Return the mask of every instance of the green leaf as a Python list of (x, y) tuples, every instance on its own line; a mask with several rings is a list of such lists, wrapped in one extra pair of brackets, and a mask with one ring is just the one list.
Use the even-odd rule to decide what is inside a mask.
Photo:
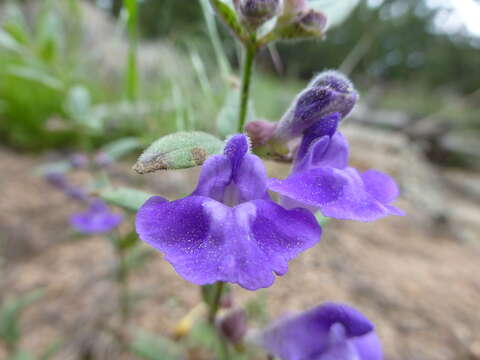
[(39, 176), (43, 176), (47, 174), (55, 173), (59, 173), (63, 174), (68, 172), (72, 170), (72, 166), (70, 162), (68, 161), (57, 161), (59, 162), (54, 162), (39, 166), (34, 169), (34, 174), (38, 175)]
[(133, 353), (139, 357), (149, 360), (177, 360), (185, 358), (179, 345), (166, 338), (156, 335), (149, 334), (142, 332), (136, 334), (136, 337), (130, 346)]
[(223, 141), (207, 133), (201, 132), (179, 132), (162, 137), (149, 146), (139, 158), (133, 169), (140, 174), (148, 173), (158, 170), (177, 169), (188, 168), (200, 165), (211, 155), (216, 154), (221, 152), (223, 148)]
[(103, 122), (101, 117), (92, 110), (92, 102), (90, 92), (84, 85), (77, 85), (69, 89), (65, 105), (65, 110), (70, 117), (76, 122), (92, 131), (97, 132), (103, 129)]
[(109, 189), (105, 190), (100, 193), (100, 197), (109, 204), (117, 206), (129, 211), (135, 212), (153, 195), (143, 191), (131, 188), (125, 187), (118, 187), (120, 188)]
[(39, 299), (44, 293), (40, 290), (34, 290), (22, 296), (13, 299), (5, 303), (0, 310), (0, 336), (7, 345), (14, 346), (19, 340), (21, 331), (19, 326), (20, 318), (22, 311), (31, 304)]
[(229, 27), (238, 38), (243, 41), (243, 40), (247, 39), (248, 35), (245, 29), (240, 22), (237, 15), (235, 10), (230, 6), (226, 3), (221, 0), (210, 0), (210, 3), (215, 10), (218, 16), (220, 17), (227, 27)]
[(7, 74), (25, 80), (37, 83), (54, 90), (60, 91), (63, 87), (63, 83), (56, 78), (50, 75), (44, 71), (31, 67), (23, 66), (11, 66), (7, 68)]
[(344, 0), (340, 1), (336, 0), (315, 0), (311, 2), (311, 6), (316, 9), (322, 12), (327, 16), (328, 24), (328, 28), (334, 27), (339, 25), (348, 18), (358, 4), (360, 0)]
[(142, 144), (138, 138), (134, 137), (126, 137), (128, 138), (123, 138), (112, 142), (104, 146), (101, 150), (112, 158), (117, 160), (127, 155), (140, 148), (141, 148)]

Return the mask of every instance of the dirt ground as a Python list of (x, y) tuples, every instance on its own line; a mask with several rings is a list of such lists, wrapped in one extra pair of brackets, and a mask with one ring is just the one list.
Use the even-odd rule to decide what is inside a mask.
[[(268, 313), (273, 317), (289, 311), (302, 310), (328, 300), (348, 303), (358, 308), (374, 321), (384, 345), (387, 360), (480, 360), (480, 231), (479, 198), (464, 185), (480, 178), (478, 174), (436, 169), (427, 164), (413, 146), (400, 136), (350, 126), (345, 131), (350, 139), (354, 165), (363, 168), (373, 167), (395, 175), (402, 188), (402, 198), (396, 204), (408, 213), (406, 217), (392, 217), (368, 224), (349, 221), (332, 221), (325, 229), (321, 243), (292, 261), (289, 272), (270, 288), (259, 292), (266, 298)], [(3, 170), (0, 176), (0, 227), (4, 256), (0, 287), (1, 296), (20, 293), (37, 288), (45, 288), (44, 297), (28, 310), (23, 317), (24, 347), (37, 351), (59, 337), (67, 340), (65, 347), (58, 355), (57, 359), (72, 359), (79, 349), (92, 348), (99, 359), (118, 359), (109, 350), (108, 343), (95, 329), (99, 319), (111, 318), (116, 294), (107, 275), (114, 262), (109, 243), (100, 237), (74, 238), (67, 222), (69, 214), (79, 208), (32, 174), (33, 167), (45, 162), (45, 158), (19, 155), (3, 149), (0, 155), (0, 163)], [(132, 323), (134, 328), (166, 335), (170, 334), (173, 324), (200, 300), (197, 288), (180, 278), (158, 253), (154, 255), (149, 263), (135, 273), (131, 282), (133, 288), (144, 293), (136, 305)], [(129, 172), (129, 163), (114, 168), (117, 183), (132, 183), (169, 197), (187, 194), (195, 183), (198, 170), (154, 174), (141, 178)], [(235, 287), (236, 302), (241, 304), (256, 295)], [(284, 166), (269, 164), (270, 174), (284, 174), (288, 169)], [(88, 174), (77, 173), (74, 178), (79, 181), (87, 180)]]

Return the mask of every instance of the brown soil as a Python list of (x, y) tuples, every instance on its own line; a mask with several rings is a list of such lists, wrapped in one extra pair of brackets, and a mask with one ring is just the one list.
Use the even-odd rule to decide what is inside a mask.
[[(349, 129), (355, 165), (362, 168), (373, 167), (395, 174), (402, 186), (404, 194), (398, 204), (409, 214), (405, 217), (392, 217), (368, 224), (348, 221), (333, 221), (325, 229), (321, 243), (292, 262), (288, 274), (278, 279), (271, 288), (253, 294), (235, 287), (236, 302), (241, 304), (259, 293), (267, 298), (268, 312), (272, 317), (291, 311), (302, 310), (328, 300), (349, 303), (360, 309), (375, 322), (389, 360), (455, 360), (480, 359), (480, 297), (478, 224), (480, 219), (477, 200), (443, 186), (439, 171), (429, 167), (415, 151), (407, 147), (401, 138), (382, 137), (380, 132), (374, 142), (362, 129)], [(59, 337), (66, 340), (65, 347), (58, 355), (57, 359), (74, 359), (80, 350), (91, 349), (99, 359), (117, 359), (111, 339), (96, 330), (100, 318), (102, 323), (114, 322), (115, 290), (108, 275), (114, 261), (109, 242), (99, 236), (83, 239), (73, 238), (67, 223), (68, 215), (78, 207), (67, 202), (64, 197), (31, 173), (32, 167), (45, 160), (14, 154), (5, 150), (0, 154), (1, 174), (0, 230), (2, 239), (6, 240), (4, 269), (0, 284), (0, 296), (22, 293), (35, 288), (44, 288), (45, 296), (25, 313), (22, 321), (24, 333), (22, 345), (37, 352)], [(155, 254), (147, 265), (136, 272), (131, 281), (132, 287), (145, 295), (136, 304), (132, 322), (134, 328), (169, 336), (173, 324), (199, 301), (197, 288), (180, 278), (159, 254)], [(197, 170), (148, 175), (142, 178), (147, 188), (162, 195), (187, 194), (196, 180)], [(139, 176), (128, 175), (129, 164), (115, 169), (120, 182), (139, 182)], [(271, 173), (285, 173), (286, 167), (270, 164)], [(87, 174), (78, 173), (73, 176), (80, 181), (88, 178)], [(467, 225), (464, 215), (466, 211), (472, 220)]]

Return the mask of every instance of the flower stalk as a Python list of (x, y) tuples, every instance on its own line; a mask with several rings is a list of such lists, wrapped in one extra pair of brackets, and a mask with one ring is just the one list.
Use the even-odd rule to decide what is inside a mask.
[(253, 42), (249, 44), (245, 44), (245, 53), (243, 61), (242, 86), (240, 96), (239, 121), (238, 119), (238, 132), (243, 132), (246, 120), (248, 110), (248, 106), (250, 91), (250, 87), (254, 60), (257, 50), (255, 38), (253, 38)]

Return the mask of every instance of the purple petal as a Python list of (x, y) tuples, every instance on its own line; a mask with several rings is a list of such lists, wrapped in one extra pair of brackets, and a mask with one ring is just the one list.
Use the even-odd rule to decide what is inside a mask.
[[(313, 216), (304, 209), (286, 210), (271, 201), (259, 200), (244, 203), (232, 208), (211, 199), (199, 196), (192, 196), (169, 203), (152, 198), (144, 204), (137, 214), (136, 228), (140, 238), (165, 254), (165, 259), (171, 263), (183, 278), (200, 285), (222, 281), (236, 283), (245, 288), (251, 290), (270, 286), (274, 280), (274, 272), (281, 275), (286, 272), (289, 260), (319, 241), (321, 232)], [(289, 227), (284, 227), (287, 222)]]
[(311, 142), (307, 151), (302, 151), (302, 146), (299, 150), (294, 162), (293, 172), (303, 171), (308, 170), (314, 167), (330, 167), (342, 169), (348, 165), (349, 149), (348, 143), (345, 137), (341, 133), (337, 132), (332, 137), (324, 136), (318, 138)]
[[(343, 343), (343, 338), (346, 340), (363, 336), (373, 331), (373, 325), (363, 314), (352, 308), (344, 305), (329, 303), (314, 308), (300, 314), (276, 321), (263, 332), (261, 342), (264, 348), (271, 354), (277, 356), (283, 360), (323, 359), (320, 355), (327, 354), (332, 345), (337, 345)], [(338, 339), (332, 339), (332, 332), (340, 324), (344, 334), (338, 334)]]
[(399, 195), (399, 190), (397, 185), (393, 179), (389, 176), (376, 170), (370, 169), (361, 174), (362, 179), (368, 192), (375, 198), (381, 202), (385, 204), (391, 203), (396, 200)]
[(267, 191), (267, 181), (268, 179), (264, 165), (261, 159), (255, 155), (247, 154), (244, 157), (238, 168), (234, 170), (233, 179), (237, 189), (238, 195), (238, 203), (258, 199), (269, 199)]
[(78, 231), (85, 234), (91, 234), (108, 232), (118, 226), (124, 217), (119, 214), (112, 213), (106, 204), (99, 200), (94, 200), (87, 211), (72, 215), (70, 221), (71, 225)]
[(381, 203), (389, 196), (382, 196), (378, 200), (375, 195), (391, 195), (391, 182), (387, 183), (388, 190), (380, 190), (381, 183), (376, 183), (377, 187), (370, 190), (371, 182), (365, 184), (360, 174), (354, 168), (339, 169), (324, 167), (326, 168), (316, 168), (308, 171), (295, 173), (284, 180), (270, 179), (268, 185), (270, 189), (299, 202), (319, 208), (323, 215), (334, 218), (364, 221), (373, 221), (388, 215), (399, 215), (403, 214), (400, 210), (388, 204)]
[(230, 184), (232, 176), (232, 165), (230, 160), (227, 156), (221, 155), (213, 155), (207, 159), (207, 161), (203, 164), (197, 186), (192, 195), (195, 195), (209, 197), (218, 201), (223, 201), (226, 187)]
[(228, 139), (224, 149), (224, 155), (229, 158), (232, 162), (234, 168), (237, 166), (249, 150), (249, 140), (245, 135), (241, 134), (237, 134), (232, 136)]
[(380, 340), (375, 332), (372, 332), (364, 336), (352, 339), (352, 342), (355, 347), (357, 351), (358, 357), (359, 360), (383, 360), (383, 353), (381, 344)]

